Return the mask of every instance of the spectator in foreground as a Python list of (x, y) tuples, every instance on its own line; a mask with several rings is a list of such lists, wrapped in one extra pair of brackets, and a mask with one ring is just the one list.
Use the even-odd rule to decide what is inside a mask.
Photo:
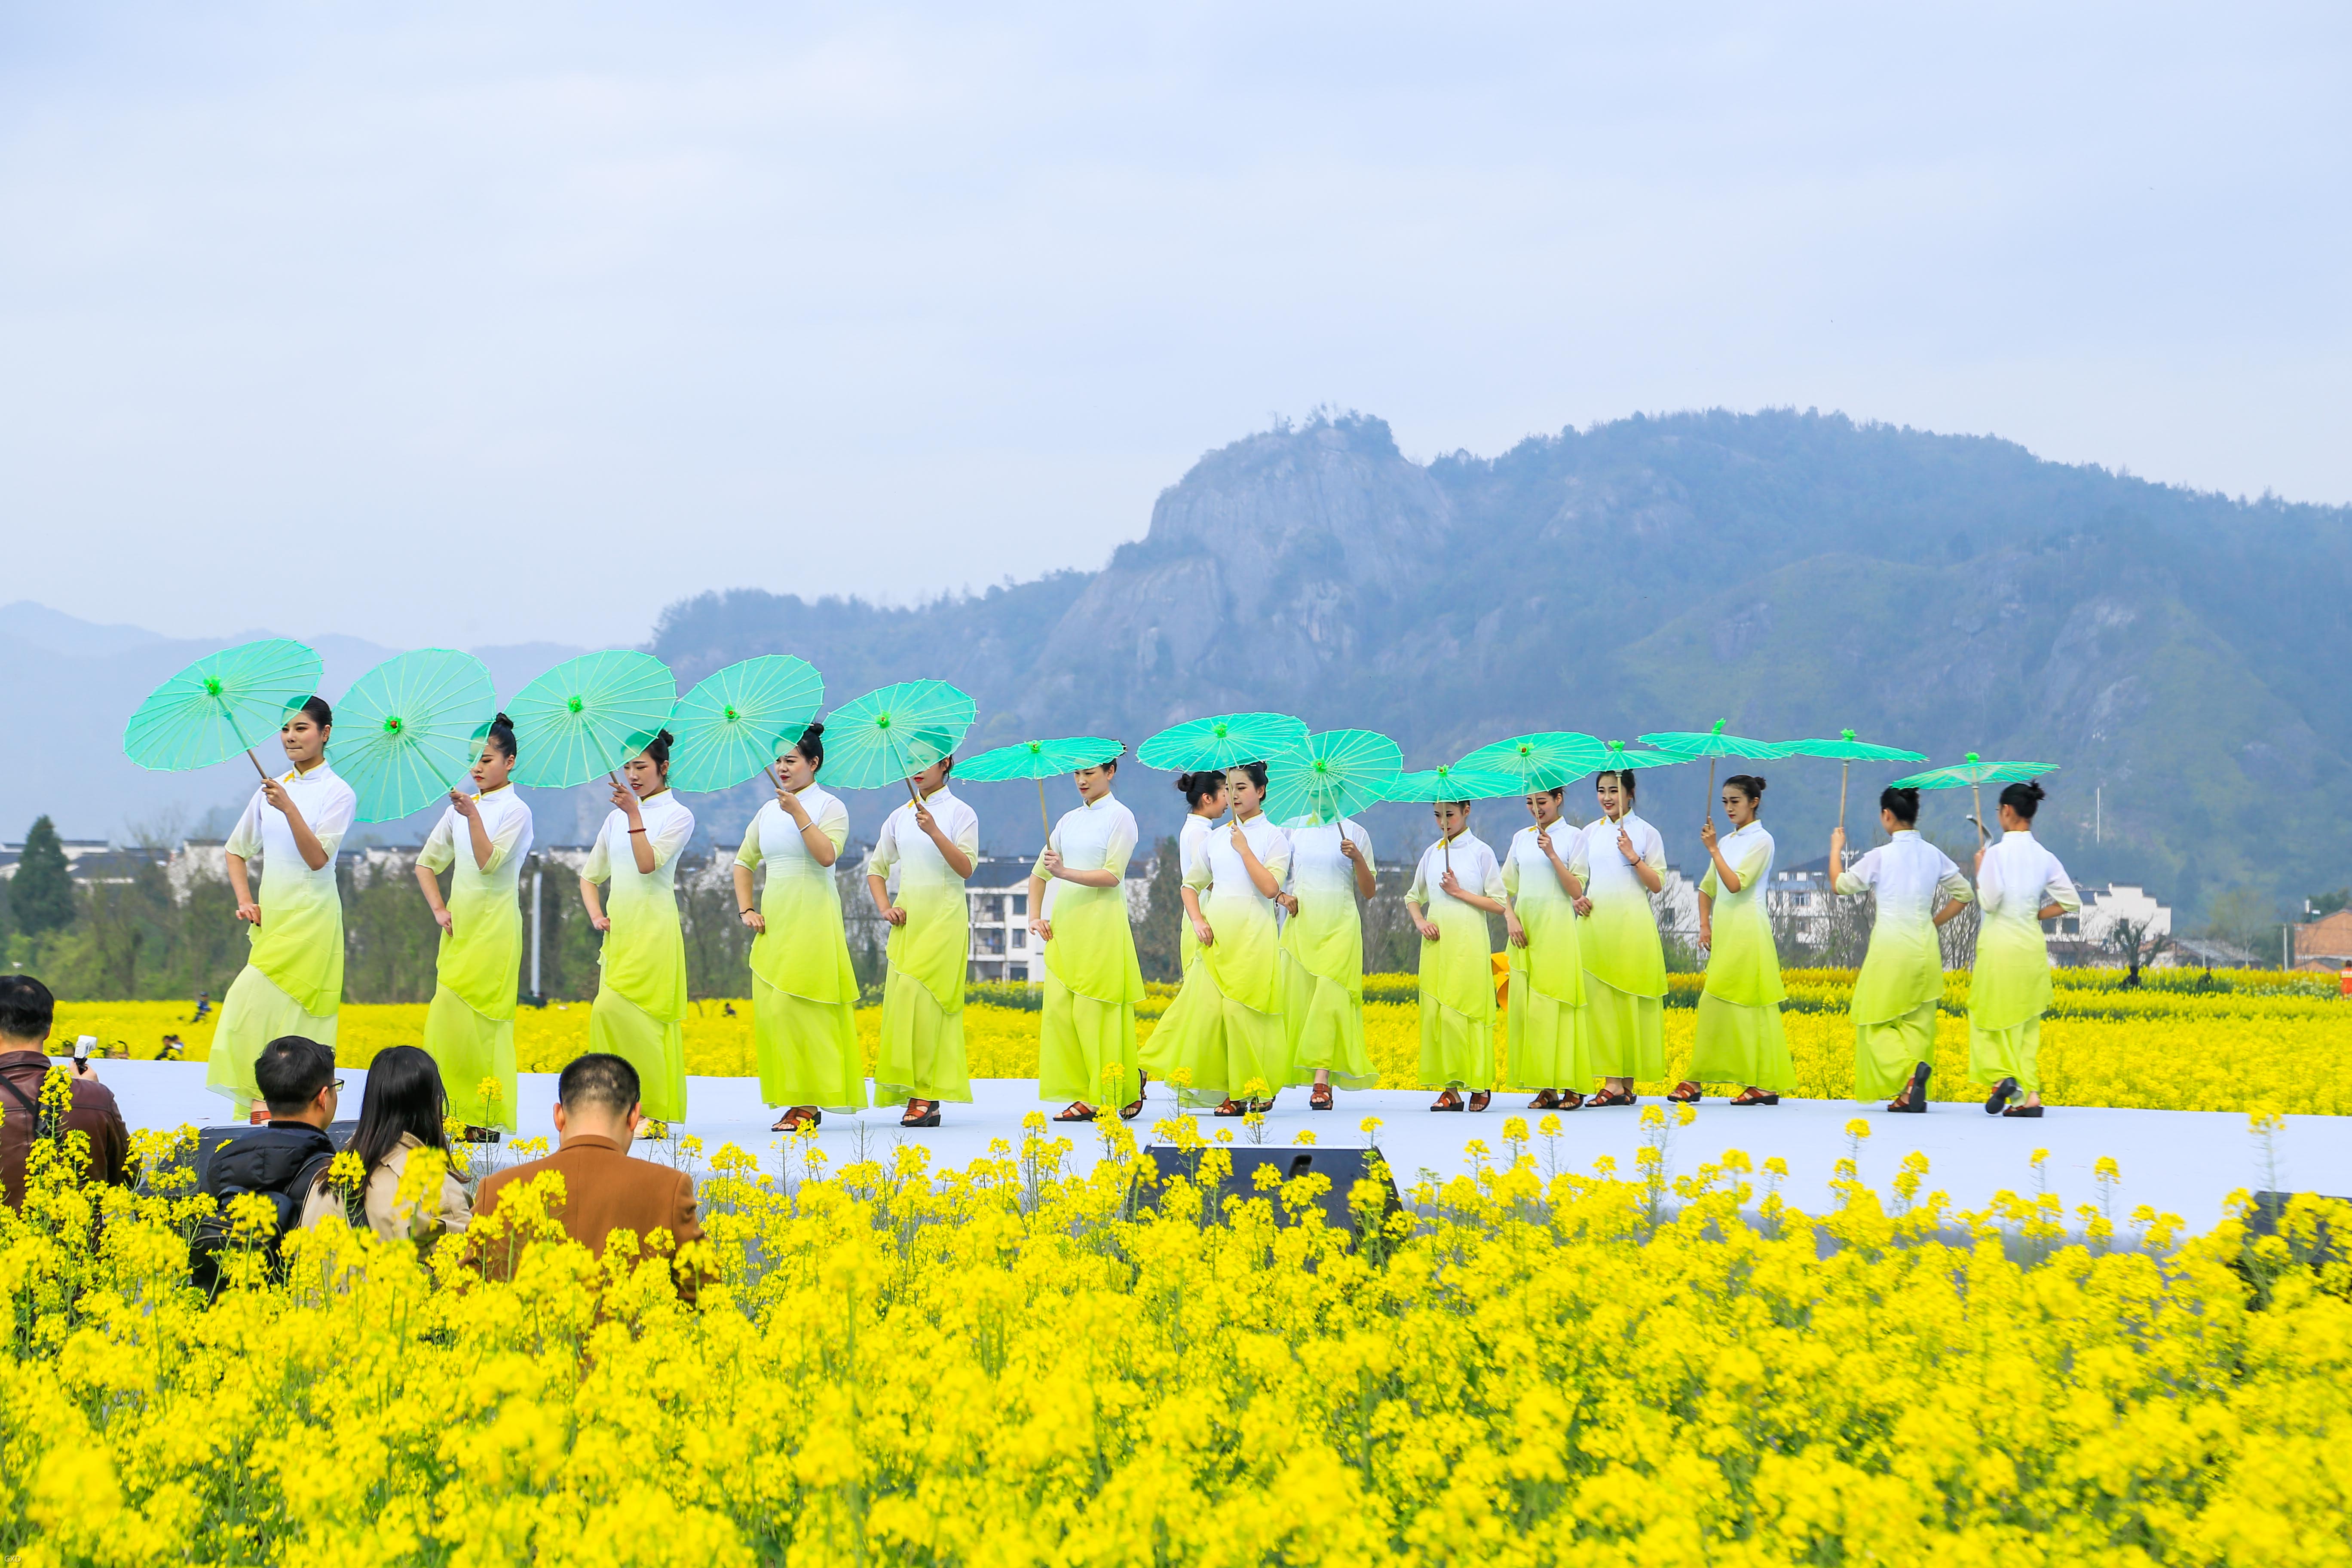
[(258, 1247), (275, 1264), (281, 1237), (300, 1221), (307, 1192), (324, 1174), (337, 1150), (326, 1130), (335, 1118), (341, 1087), (331, 1048), (303, 1036), (283, 1036), (268, 1042), (256, 1059), (252, 1070), (268, 1116), (265, 1124), (240, 1128), (216, 1145), (205, 1167), (199, 1191), (215, 1199), (216, 1214), (200, 1226), (191, 1246), (194, 1282), (210, 1293), (220, 1287), (218, 1255), (245, 1244), (231, 1236), (233, 1200), (251, 1193), (268, 1197), (275, 1211), (273, 1228)]
[(446, 1091), (431, 1054), (416, 1047), (398, 1046), (381, 1051), (369, 1068), (359, 1123), (348, 1147), (360, 1160), (363, 1173), (352, 1201), (329, 1184), (324, 1172), (307, 1192), (300, 1222), (306, 1228), (340, 1213), (354, 1228), (364, 1222), (381, 1240), (429, 1244), (444, 1234), (464, 1232), (471, 1217), (471, 1205), (457, 1176), (445, 1169), (436, 1203), (429, 1208), (412, 1200), (404, 1210), (396, 1199), (412, 1152), (421, 1148), (450, 1152), (446, 1131)]
[[(506, 1191), (550, 1172), (562, 1175), (566, 1195), (557, 1214), (568, 1236), (601, 1257), (614, 1230), (631, 1230), (645, 1246), (657, 1231), (667, 1231), (679, 1247), (703, 1237), (692, 1180), (681, 1170), (632, 1158), (628, 1151), (642, 1119), (638, 1072), (627, 1060), (614, 1054), (593, 1053), (574, 1059), (562, 1073), (553, 1120), (560, 1142), (557, 1152), (495, 1173), (481, 1184), (475, 1211), (478, 1220), (489, 1220)], [(680, 1297), (692, 1300), (697, 1281), (690, 1270), (677, 1270)], [(505, 1274), (513, 1258), (494, 1255), (493, 1272)]]
[[(51, 1066), (46, 1045), (54, 1023), (54, 999), (46, 985), (29, 975), (0, 975), (0, 1177), (8, 1206), (18, 1209), (23, 1205), (27, 1161), (39, 1129), (41, 1091)], [(127, 1181), (131, 1139), (114, 1096), (83, 1063), (77, 1063), (69, 1109), (57, 1130), (59, 1134), (79, 1131), (89, 1136), (90, 1160), (85, 1178), (121, 1185)]]

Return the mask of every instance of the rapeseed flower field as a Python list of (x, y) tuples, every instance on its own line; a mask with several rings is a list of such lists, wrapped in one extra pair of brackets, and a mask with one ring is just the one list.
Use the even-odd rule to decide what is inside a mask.
[[(2118, 971), (2062, 970), (2041, 1048), (2044, 1094), (2055, 1104), (2149, 1109), (2249, 1110), (2264, 1104), (2315, 1114), (2352, 1114), (2352, 1004), (2310, 978), (2267, 972), (2222, 972), (2200, 988), (2203, 972), (2171, 972), (2137, 988), (2121, 988)], [(1853, 1093), (1853, 1036), (1845, 1016), (1853, 972), (1790, 970), (1785, 1026), (1804, 1096), (1843, 1099)], [(1034, 1078), (1039, 1016), (1016, 987), (975, 986), (964, 1017), (971, 1071), (977, 1078)], [(58, 1007), (57, 1038), (89, 1034), (132, 1057), (152, 1057), (164, 1033), (181, 1033), (192, 1061), (208, 1049), (211, 1024), (189, 1025), (185, 1005), (164, 1003), (67, 1003)], [(1368, 977), (1365, 1031), (1384, 1089), (1418, 1088), (1418, 1019), (1412, 975)], [(749, 1002), (698, 1001), (685, 1025), (688, 1072), (707, 1076), (748, 1076), (754, 1072)], [(526, 1072), (552, 1072), (586, 1048), (588, 1005), (576, 1002), (521, 1010), (517, 1020), (518, 1065)], [(425, 1006), (347, 1005), (340, 1014), (338, 1058), (363, 1068), (382, 1047), (420, 1039)], [(1968, 974), (1948, 978), (1930, 1098), (1961, 1098), (1969, 1082), (1966, 1016)], [(1668, 1077), (1641, 1090), (1660, 1094), (1681, 1077), (1694, 1041), (1699, 975), (1676, 975), (1664, 1018)], [(879, 1045), (879, 1009), (864, 1008), (857, 1017), (869, 1070)], [(1139, 1030), (1147, 1034), (1175, 988), (1158, 984), (1139, 1010)]]
[[(19, 1563), (656, 1564), (1242, 1564), (2344, 1563), (2352, 1497), (2352, 1271), (2341, 1247), (2352, 1212), (2299, 1198), (2278, 1236), (2254, 1237), (2239, 1218), (2184, 1239), (2161, 1217), (2004, 1194), (1983, 1213), (1954, 1214), (1916, 1154), (1882, 1192), (1843, 1172), (1830, 1213), (1801, 1214), (1737, 1151), (1677, 1175), (1674, 1121), (1653, 1106), (1636, 1171), (1559, 1169), (1556, 1121), (1507, 1121), (1499, 1156), (1392, 1211), (1373, 1179), (1345, 1194), (1351, 1224), (1325, 1224), (1318, 1174), (1213, 1201), (1228, 1157), (1183, 1118), (1160, 1128), (1192, 1161), (1142, 1206), (1127, 1129), (1109, 1124), (1103, 1161), (1076, 1173), (1042, 1120), (962, 1170), (931, 1170), (919, 1146), (835, 1172), (804, 1139), (767, 1169), (730, 1147), (703, 1173), (709, 1237), (673, 1257), (665, 1237), (621, 1239), (600, 1262), (550, 1225), (557, 1178), (501, 1206), (508, 1229), (420, 1254), (334, 1223), (289, 1238), (281, 1275), (232, 1254), (228, 1287), (210, 1304), (187, 1285), (185, 1237), (209, 1203), (161, 1173), (142, 1192), (79, 1185), (72, 1147), (37, 1146), (25, 1212), (0, 1214), (8, 1354), (0, 1357), (0, 1553)], [(167, 1173), (185, 1138), (145, 1136), (145, 1168)], [(404, 1190), (437, 1190), (437, 1156), (419, 1153)], [(705, 1280), (694, 1305), (680, 1302), (673, 1267)]]

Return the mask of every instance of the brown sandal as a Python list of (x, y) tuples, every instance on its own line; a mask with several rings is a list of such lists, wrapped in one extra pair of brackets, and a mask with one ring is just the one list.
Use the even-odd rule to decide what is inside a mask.
[(1576, 1110), (1585, 1108), (1588, 1102), (1588, 1097), (1576, 1091), (1561, 1091), (1557, 1108), (1563, 1110)]
[(1491, 1091), (1475, 1091), (1470, 1097), (1467, 1108), (1468, 1111), (1475, 1113), (1483, 1112), (1488, 1109), (1492, 1100)]
[(1213, 1112), (1213, 1117), (1226, 1119), (1241, 1118), (1246, 1114), (1247, 1108), (1240, 1102), (1231, 1099), (1227, 1099), (1219, 1104)]
[(1631, 1106), (1636, 1102), (1636, 1097), (1629, 1091), (1611, 1090), (1604, 1089), (1586, 1098), (1582, 1104), (1584, 1108), (1601, 1108)]
[(822, 1121), (822, 1110), (808, 1107), (796, 1107), (788, 1110), (770, 1130), (774, 1132), (794, 1133), (803, 1126), (819, 1126)]
[(1727, 1102), (1734, 1106), (1776, 1106), (1780, 1101), (1780, 1095), (1749, 1085)]
[(1309, 1100), (1310, 1110), (1330, 1110), (1335, 1107), (1332, 1088), (1328, 1082), (1312, 1085)]
[(1698, 1083), (1685, 1079), (1664, 1097), (1669, 1102), (1680, 1104), (1696, 1104), (1703, 1099), (1703, 1087)]
[(1549, 1088), (1539, 1091), (1528, 1103), (1527, 1109), (1537, 1110), (1553, 1110), (1560, 1108), (1561, 1102), (1559, 1093)]
[[(908, 1102), (899, 1125), (903, 1128), (935, 1128), (940, 1125), (941, 1101), (915, 1100)], [(915, 1109), (919, 1105), (925, 1109), (918, 1113)]]
[(1055, 1122), (1066, 1123), (1091, 1122), (1097, 1119), (1097, 1112), (1084, 1101), (1074, 1101), (1061, 1112), (1050, 1119)]
[(1438, 1098), (1429, 1109), (1433, 1112), (1458, 1112), (1465, 1109), (1460, 1096), (1453, 1089), (1441, 1091)]

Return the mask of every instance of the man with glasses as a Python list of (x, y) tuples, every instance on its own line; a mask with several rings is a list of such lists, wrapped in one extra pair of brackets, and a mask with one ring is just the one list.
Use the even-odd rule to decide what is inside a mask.
[(257, 1247), (275, 1267), (279, 1238), (296, 1225), (309, 1193), (321, 1180), (338, 1148), (326, 1130), (335, 1119), (342, 1080), (336, 1076), (332, 1049), (303, 1036), (284, 1036), (268, 1042), (255, 1063), (255, 1077), (268, 1113), (266, 1124), (238, 1130), (215, 1146), (204, 1171), (199, 1189), (215, 1199), (217, 1213), (200, 1228), (192, 1244), (194, 1281), (208, 1292), (218, 1289), (220, 1255), (248, 1244), (231, 1240), (231, 1203), (250, 1193), (268, 1197), (277, 1217), (274, 1231)]

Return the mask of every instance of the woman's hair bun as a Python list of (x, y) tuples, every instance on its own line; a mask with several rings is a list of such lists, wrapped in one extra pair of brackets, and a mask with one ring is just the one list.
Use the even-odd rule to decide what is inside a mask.
[(804, 727), (803, 733), (804, 737), (813, 739), (822, 736), (824, 731), (824, 725), (820, 721), (813, 721)]
[(659, 731), (656, 739), (658, 743), (665, 747), (675, 745), (675, 737), (668, 729), (665, 728)]
[(511, 730), (512, 726), (512, 721), (503, 710), (497, 712), (492, 722), (492, 728), (503, 727)]

